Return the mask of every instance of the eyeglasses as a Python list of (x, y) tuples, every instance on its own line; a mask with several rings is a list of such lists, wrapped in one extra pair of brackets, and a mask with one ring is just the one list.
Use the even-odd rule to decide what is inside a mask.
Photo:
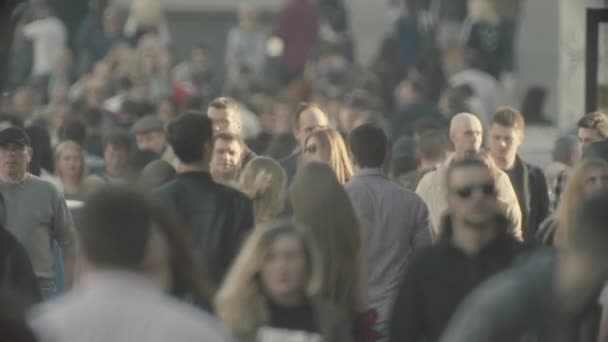
[(471, 197), (473, 193), (476, 189), (481, 191), (484, 197), (488, 197), (496, 195), (496, 191), (494, 183), (488, 182), (489, 183), (477, 184), (473, 184), (461, 187), (454, 190), (453, 189), (453, 193), (457, 194), (461, 199), (467, 199)]

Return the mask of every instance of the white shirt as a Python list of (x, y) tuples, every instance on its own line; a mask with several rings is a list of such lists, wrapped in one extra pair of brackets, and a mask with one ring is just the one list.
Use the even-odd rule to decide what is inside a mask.
[(74, 289), (63, 296), (34, 308), (29, 317), (29, 322), (40, 342), (132, 342), (136, 341), (157, 342), (201, 342), (232, 341), (219, 323), (206, 313), (166, 295), (148, 279), (133, 273), (117, 271), (106, 271), (85, 275)]
[(23, 31), (25, 36), (29, 39), (33, 41), (34, 58), (33, 73), (34, 76), (41, 76), (50, 74), (54, 68), (58, 59), (59, 59), (66, 48), (67, 35), (65, 26), (57, 17), (48, 17), (48, 18), (37, 20), (25, 25)]

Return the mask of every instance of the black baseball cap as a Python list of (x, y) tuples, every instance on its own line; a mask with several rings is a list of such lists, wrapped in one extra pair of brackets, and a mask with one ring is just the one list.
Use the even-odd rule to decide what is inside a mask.
[(27, 133), (23, 129), (15, 127), (10, 127), (0, 131), (0, 146), (8, 145), (6, 144), (11, 143), (15, 143), (24, 146), (31, 146), (30, 138)]

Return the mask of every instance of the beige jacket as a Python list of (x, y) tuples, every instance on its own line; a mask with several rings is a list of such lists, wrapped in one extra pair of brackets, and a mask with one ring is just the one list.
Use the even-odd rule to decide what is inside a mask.
[[(416, 192), (424, 201), (427, 205), (434, 234), (434, 236), (438, 236), (441, 218), (445, 213), (447, 209), (447, 191), (446, 184), (447, 170), (453, 158), (449, 158), (446, 162), (440, 165), (437, 169), (426, 174), (419, 183)], [(518, 240), (522, 241), (522, 229), (521, 231), (522, 216), (517, 197), (509, 178), (502, 170), (497, 170), (496, 177), (496, 187), (498, 195), (498, 199), (503, 212), (508, 219), (510, 223), (509, 229)]]

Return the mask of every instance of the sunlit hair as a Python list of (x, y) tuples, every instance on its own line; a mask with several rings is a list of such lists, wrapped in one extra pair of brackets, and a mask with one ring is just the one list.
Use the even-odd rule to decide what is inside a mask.
[(256, 157), (248, 163), (242, 172), (239, 181), (239, 186), (240, 190), (251, 198), (253, 202), (255, 220), (256, 224), (267, 222), (277, 217), (283, 209), (286, 200), (287, 176), (285, 170), (274, 159), (267, 157)]
[(136, 19), (138, 24), (144, 26), (154, 26), (158, 24), (162, 20), (163, 12), (162, 8), (158, 0), (136, 0), (132, 2), (131, 11), (131, 15)]
[(304, 146), (306, 146), (311, 138), (315, 138), (322, 146), (324, 148), (328, 149), (329, 153), (329, 164), (335, 173), (338, 180), (341, 184), (345, 184), (353, 175), (352, 163), (347, 150), (344, 140), (338, 131), (331, 128), (323, 128), (316, 131), (309, 135)]
[(584, 160), (577, 164), (569, 174), (561, 196), (559, 204), (555, 214), (556, 216), (557, 227), (554, 238), (554, 245), (560, 247), (566, 247), (569, 243), (571, 233), (570, 229), (576, 229), (576, 227), (572, 227), (571, 223), (574, 217), (576, 210), (587, 194), (584, 191), (585, 182), (592, 172), (598, 170), (604, 170), (608, 172), (608, 163), (604, 161), (595, 159)]
[(361, 257), (362, 233), (361, 227), (350, 199), (342, 186), (329, 166), (323, 163), (311, 162), (305, 164), (296, 174), (293, 185), (290, 190), (290, 199), (293, 207), (294, 217), (310, 229), (311, 236), (318, 245), (325, 266), (323, 276), (322, 297), (330, 301), (345, 313), (357, 312), (357, 285), (359, 277)]
[(85, 155), (84, 151), (80, 145), (73, 141), (64, 141), (59, 144), (55, 147), (54, 156), (54, 163), (56, 167), (55, 173), (61, 179), (63, 176), (61, 171), (59, 167), (57, 167), (59, 165), (59, 161), (63, 153), (70, 149), (73, 149), (77, 151), (81, 164), (81, 171), (78, 179), (81, 183), (86, 176), (87, 173), (85, 159)]
[(295, 236), (301, 243), (305, 255), (307, 266), (307, 283), (304, 287), (305, 294), (311, 297), (316, 297), (320, 291), (322, 268), (320, 256), (312, 240), (307, 233), (307, 229), (292, 221), (277, 221), (268, 225), (257, 227), (247, 239), (240, 253), (236, 259), (214, 301), (216, 314), (230, 330), (238, 336), (245, 339), (253, 337), (258, 327), (268, 323), (269, 315), (266, 300), (260, 279), (260, 273), (272, 249), (274, 243), (280, 236)]

